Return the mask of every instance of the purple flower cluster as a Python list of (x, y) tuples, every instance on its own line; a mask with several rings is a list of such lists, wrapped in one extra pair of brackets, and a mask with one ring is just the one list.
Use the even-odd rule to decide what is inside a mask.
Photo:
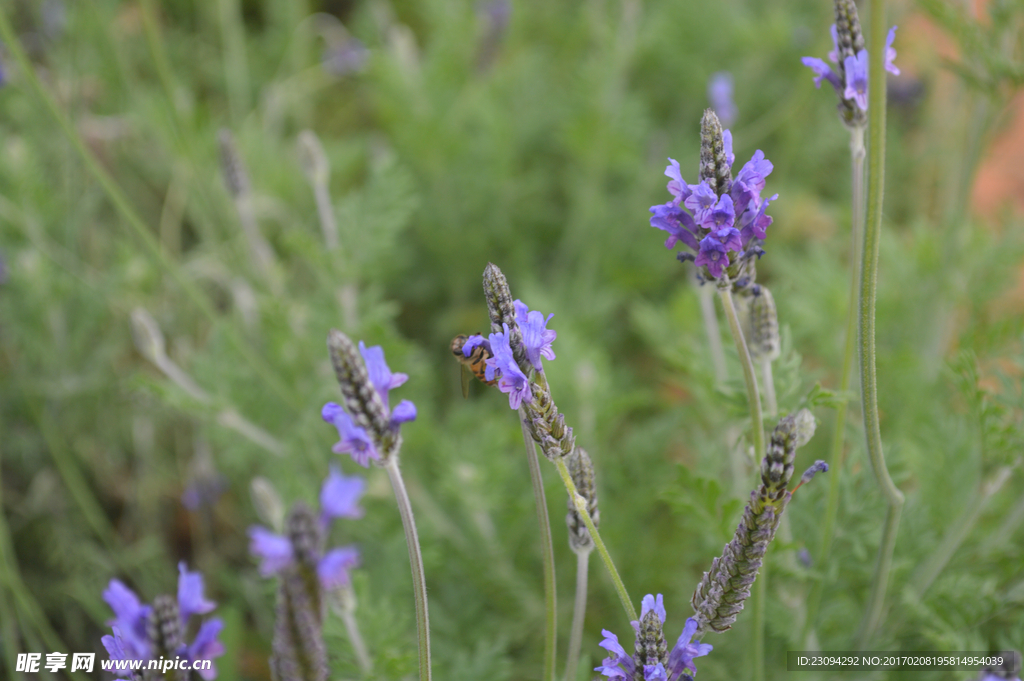
[[(770, 202), (777, 198), (778, 194), (762, 199), (761, 195), (766, 183), (765, 178), (773, 171), (773, 165), (759, 149), (742, 168), (733, 181), (729, 192), (719, 197), (706, 182), (689, 186), (681, 176), (679, 163), (672, 158), (664, 174), (671, 179), (666, 186), (673, 198), (668, 203), (651, 207), (650, 225), (669, 233), (664, 246), (671, 249), (680, 241), (696, 253), (695, 264), (699, 267), (705, 267), (712, 278), (720, 278), (725, 269), (741, 254), (754, 247), (766, 238), (766, 228), (772, 224), (772, 218), (765, 213)], [(735, 159), (732, 149), (732, 137), (729, 129), (723, 132), (723, 145), (727, 163), (731, 166)]]
[[(468, 358), (476, 346), (484, 346), (490, 356), (486, 361), (485, 377), (489, 381), (497, 380), (500, 391), (509, 394), (510, 408), (517, 410), (523, 401), (529, 402), (532, 398), (529, 378), (521, 369), (515, 359), (510, 343), (508, 324), (503, 324), (503, 332), (490, 334), (486, 340), (482, 335), (470, 336), (463, 347), (463, 354)], [(531, 310), (520, 300), (514, 300), (515, 320), (522, 333), (523, 346), (527, 359), (537, 372), (543, 372), (541, 357), (553, 361), (556, 357), (551, 343), (557, 338), (557, 332), (546, 328), (554, 313), (546, 317), (539, 311)]]
[[(365, 481), (359, 476), (345, 477), (336, 466), (332, 466), (331, 471), (321, 488), (320, 497), (320, 522), (322, 529), (326, 530), (335, 518), (361, 518), (364, 512), (358, 503), (365, 489)], [(250, 538), (250, 553), (261, 560), (260, 571), (263, 576), (268, 577), (279, 572), (292, 564), (294, 557), (293, 547), (289, 539), (261, 526), (251, 526), (248, 531)], [(358, 566), (360, 558), (358, 550), (352, 546), (332, 549), (319, 560), (317, 571), (322, 586), (328, 590), (349, 584), (349, 570)]]
[[(142, 604), (136, 594), (119, 580), (112, 579), (102, 596), (114, 612), (115, 617), (107, 623), (113, 627), (113, 635), (103, 636), (101, 640), (112, 660), (151, 660), (156, 653), (156, 645), (149, 638), (147, 623), (152, 609), (150, 605)], [(188, 572), (185, 563), (180, 562), (177, 601), (182, 630), (186, 629), (190, 616), (207, 614), (216, 607), (215, 603), (204, 598), (203, 593), (204, 588), (202, 575), (197, 572)], [(212, 659), (225, 653), (223, 644), (217, 639), (224, 623), (218, 618), (211, 618), (201, 624), (191, 645), (183, 643), (173, 654), (190, 661)], [(209, 670), (198, 670), (203, 679), (209, 681), (216, 678), (216, 667), (212, 664)], [(115, 670), (115, 674), (125, 676), (130, 674), (130, 670)]]
[[(668, 655), (667, 662), (659, 662), (653, 665), (643, 664), (642, 675), (637, 673), (639, 662), (632, 656), (628, 654), (618, 640), (616, 635), (606, 629), (601, 631), (605, 638), (599, 645), (612, 653), (594, 670), (609, 678), (618, 678), (630, 680), (642, 678), (646, 681), (678, 681), (687, 670), (696, 674), (694, 658), (704, 656), (712, 651), (713, 645), (690, 641), (698, 628), (697, 620), (688, 618), (681, 634)], [(667, 618), (662, 595), (658, 594), (656, 598), (650, 593), (643, 598), (640, 621), (630, 622), (639, 637), (640, 633), (640, 623), (652, 610), (663, 625)]]
[[(844, 100), (853, 101), (860, 110), (867, 111), (868, 103), (868, 50), (859, 50), (856, 55), (847, 56), (841, 63), (839, 59), (840, 49), (836, 25), (832, 24), (831, 31), (834, 48), (828, 55), (829, 60), (837, 66), (838, 74), (823, 60), (812, 57), (802, 57), (802, 63), (814, 71), (814, 83), (819, 89), (823, 80), (827, 80), (834, 88), (837, 94)], [(897, 52), (892, 46), (897, 28), (893, 26), (887, 35), (884, 69), (897, 76), (901, 72), (893, 63)]]
[[(409, 379), (405, 373), (392, 373), (385, 360), (383, 349), (379, 346), (366, 347), (361, 340), (358, 347), (365, 363), (370, 381), (380, 396), (384, 404), (390, 411), (390, 424), (395, 427), (404, 422), (415, 420), (417, 413), (415, 405), (410, 400), (402, 400), (394, 409), (390, 409), (389, 398), (389, 391), (402, 385)], [(322, 419), (338, 428), (340, 439), (331, 450), (338, 454), (347, 453), (360, 465), (367, 467), (371, 459), (379, 461), (380, 455), (374, 442), (365, 428), (357, 426), (343, 407), (330, 401), (322, 409)]]

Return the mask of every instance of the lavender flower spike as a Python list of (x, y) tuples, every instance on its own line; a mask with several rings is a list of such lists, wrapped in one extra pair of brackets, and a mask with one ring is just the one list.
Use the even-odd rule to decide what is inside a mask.
[(490, 342), (494, 356), (486, 360), (487, 367), (485, 373), (487, 380), (494, 380), (496, 376), (496, 371), (500, 372), (498, 386), (502, 392), (509, 394), (510, 409), (518, 409), (522, 402), (529, 402), (532, 398), (529, 379), (516, 362), (509, 341), (510, 332), (507, 324), (503, 324), (504, 333), (491, 333)]
[(640, 620), (631, 623), (636, 633), (635, 655), (628, 655), (615, 634), (607, 630), (601, 631), (605, 638), (600, 645), (611, 653), (595, 670), (610, 678), (619, 678), (631, 681), (678, 681), (691, 678), (688, 673), (697, 673), (693, 658), (705, 656), (714, 649), (711, 645), (691, 642), (698, 629), (698, 622), (692, 618), (687, 619), (686, 624), (675, 645), (669, 650), (663, 632), (666, 615), (662, 594), (655, 596), (648, 594), (643, 598)]

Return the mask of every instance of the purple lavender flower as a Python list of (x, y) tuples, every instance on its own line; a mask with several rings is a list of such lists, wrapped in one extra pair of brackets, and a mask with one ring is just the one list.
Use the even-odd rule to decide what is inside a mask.
[(548, 315), (546, 319), (542, 313), (536, 310), (532, 311), (520, 300), (515, 300), (514, 304), (516, 321), (520, 328), (523, 338), (523, 345), (527, 358), (537, 372), (543, 371), (541, 357), (553, 361), (556, 357), (551, 345), (558, 335), (556, 331), (547, 329), (546, 325), (553, 316), (553, 313)]
[(689, 186), (682, 178), (679, 164), (675, 159), (669, 158), (670, 165), (666, 169), (664, 174), (671, 179), (666, 188), (674, 197), (672, 204), (676, 206), (689, 197), (692, 191)]
[(323, 483), (320, 494), (321, 520), (325, 525), (335, 518), (361, 518), (364, 512), (358, 503), (365, 489), (365, 480), (358, 476), (345, 477), (336, 465), (331, 465), (328, 477)]
[(337, 548), (330, 551), (321, 559), (317, 567), (317, 572), (321, 583), (325, 589), (331, 590), (346, 586), (350, 583), (349, 571), (360, 565), (360, 554), (356, 548), (351, 546)]
[[(704, 656), (712, 651), (713, 645), (690, 642), (699, 625), (695, 619), (689, 617), (675, 645), (669, 652), (667, 656), (655, 664), (644, 664), (642, 677), (636, 675), (638, 664), (637, 659), (627, 653), (614, 633), (607, 630), (601, 630), (604, 638), (599, 645), (612, 653), (594, 670), (609, 678), (619, 678), (629, 681), (641, 678), (645, 681), (679, 681), (685, 672), (696, 673), (694, 658)], [(653, 612), (663, 625), (667, 618), (662, 595), (655, 596), (648, 594), (643, 598), (640, 620), (630, 622), (639, 639), (641, 625), (648, 613)]]
[(895, 33), (898, 27), (894, 25), (888, 32), (885, 48), (885, 54), (884, 69), (895, 75), (900, 75), (900, 69), (894, 65), (893, 60), (895, 59), (897, 52), (892, 46), (895, 37)]
[[(334, 518), (357, 518), (363, 516), (363, 510), (358, 506), (358, 502), (365, 489), (365, 481), (359, 476), (345, 477), (336, 466), (332, 466), (329, 474), (322, 485), (320, 493), (320, 522), (325, 531)], [(250, 553), (261, 560), (260, 573), (264, 578), (279, 573), (293, 563), (295, 552), (290, 540), (261, 526), (251, 526), (248, 531), (250, 538)], [(318, 561), (317, 570), (322, 586), (329, 590), (349, 583), (348, 571), (359, 564), (359, 552), (354, 546), (332, 549)]]
[(529, 380), (519, 367), (514, 358), (508, 339), (509, 333), (508, 324), (503, 324), (504, 332), (490, 334), (490, 343), (494, 356), (486, 360), (485, 376), (488, 381), (495, 380), (495, 371), (500, 372), (498, 386), (501, 391), (509, 394), (510, 409), (518, 409), (522, 401), (531, 401), (532, 395)]
[(474, 348), (478, 346), (484, 346), (488, 353), (488, 354), (492, 354), (489, 341), (479, 334), (468, 337), (465, 343), (464, 343), (462, 351), (465, 357), (470, 357)]
[(377, 390), (385, 404), (389, 408), (389, 390), (403, 385), (408, 379), (408, 375), (403, 373), (392, 373), (385, 360), (383, 350), (381, 346), (366, 347), (362, 340), (358, 345), (360, 353), (364, 359), (370, 380)]
[[(118, 580), (114, 579), (109, 584), (103, 596), (114, 612), (116, 617), (110, 621), (114, 634), (103, 636), (101, 641), (113, 660), (135, 659), (148, 660), (152, 658), (158, 646), (150, 639), (147, 625), (152, 608), (141, 603), (135, 593)], [(179, 567), (177, 605), (182, 631), (188, 629), (188, 621), (192, 616), (205, 614), (213, 610), (217, 604), (204, 598), (203, 578), (199, 572), (188, 572), (185, 562), (180, 562)], [(181, 655), (191, 661), (200, 660), (210, 660), (223, 654), (224, 648), (217, 638), (224, 624), (219, 618), (213, 618), (201, 624), (193, 643), (184, 645), (182, 651), (165, 651)], [(216, 678), (216, 667), (212, 664), (210, 669), (201, 672), (202, 677), (208, 681)], [(116, 670), (115, 674), (129, 676), (131, 670)]]
[(721, 277), (724, 270), (730, 263), (726, 247), (720, 241), (709, 235), (700, 242), (700, 248), (695, 260), (697, 266), (706, 266), (713, 279)]
[(293, 559), (293, 551), (290, 541), (285, 537), (279, 535), (261, 526), (251, 526), (248, 531), (250, 538), (249, 552), (262, 561), (259, 569), (262, 576), (267, 577), (277, 573), (289, 565)]
[(380, 456), (372, 440), (366, 430), (356, 425), (340, 405), (329, 401), (322, 409), (322, 418), (336, 427), (341, 440), (332, 447), (332, 451), (337, 454), (348, 453), (356, 463), (364, 467), (368, 467), (370, 459), (379, 460)]
[(682, 242), (696, 251), (699, 247), (695, 236), (698, 228), (692, 217), (675, 202), (670, 202), (663, 205), (651, 206), (650, 211), (654, 214), (650, 221), (650, 225), (669, 233), (669, 237), (665, 240), (665, 247), (669, 249), (674, 248), (677, 242)]
[(706, 182), (702, 182), (694, 188), (691, 194), (684, 202), (684, 206), (692, 211), (695, 222), (703, 226), (706, 219), (710, 211), (714, 209), (719, 200), (719, 198)]
[[(867, 51), (862, 49), (842, 59), (837, 25), (833, 24), (830, 29), (834, 49), (828, 53), (829, 60), (835, 65), (834, 69), (822, 60), (811, 57), (803, 57), (801, 61), (815, 73), (814, 82), (816, 87), (820, 88), (822, 80), (828, 80), (837, 92), (841, 101), (840, 112), (845, 123), (851, 127), (860, 127), (866, 123), (862, 112), (866, 112), (868, 103), (868, 58)], [(885, 58), (884, 69), (898, 76), (900, 71), (893, 62), (896, 56), (896, 52), (892, 45), (897, 27), (893, 26), (888, 33), (885, 48)], [(859, 32), (859, 25), (855, 30)]]
[[(650, 225), (668, 233), (665, 243), (665, 248), (672, 249), (680, 242), (697, 254), (684, 252), (676, 255), (681, 261), (693, 260), (698, 267), (706, 267), (708, 275), (716, 279), (741, 255), (759, 247), (757, 240), (765, 239), (765, 230), (773, 220), (764, 212), (770, 201), (776, 199), (761, 200), (761, 193), (766, 185), (766, 178), (773, 170), (773, 165), (761, 150), (757, 150), (732, 181), (730, 191), (720, 196), (704, 181), (696, 185), (688, 185), (681, 175), (678, 162), (671, 158), (664, 174), (670, 178), (667, 188), (674, 198), (667, 203), (650, 207)], [(735, 158), (730, 130), (722, 130), (722, 144), (727, 163), (731, 166)]]
[(716, 112), (724, 126), (731, 126), (735, 121), (737, 114), (737, 108), (733, 100), (733, 76), (728, 72), (719, 72), (712, 75), (708, 83), (707, 94), (711, 106)]
[(868, 101), (868, 54), (866, 50), (861, 50), (855, 56), (849, 56), (844, 60), (845, 82), (844, 98), (855, 101), (858, 107), (863, 111), (867, 111)]

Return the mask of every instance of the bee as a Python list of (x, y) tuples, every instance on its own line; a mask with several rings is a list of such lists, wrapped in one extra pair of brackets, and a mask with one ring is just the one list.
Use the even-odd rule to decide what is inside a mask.
[(494, 356), (485, 345), (476, 345), (467, 358), (463, 352), (463, 348), (468, 339), (466, 335), (458, 335), (452, 340), (450, 348), (452, 353), (461, 366), (461, 379), (462, 391), (464, 398), (468, 398), (470, 379), (470, 374), (474, 375), (482, 382), (488, 385), (495, 385), (497, 380), (486, 380), (486, 361)]

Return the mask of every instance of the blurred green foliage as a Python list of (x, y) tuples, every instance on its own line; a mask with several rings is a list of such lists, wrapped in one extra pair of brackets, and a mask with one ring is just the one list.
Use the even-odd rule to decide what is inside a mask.
[[(772, 287), (784, 330), (784, 354), (775, 367), (781, 407), (794, 409), (815, 387), (837, 384), (847, 278), (850, 163), (830, 92), (816, 92), (798, 57), (827, 52), (830, 2), (511, 2), (507, 28), (490, 25), (486, 7), (461, 0), (66, 2), (1, 2), (47, 91), (86, 147), (123, 190), (158, 249), (147, 250), (5, 51), (6, 83), (0, 91), (0, 249), (8, 277), (0, 289), (0, 465), (4, 525), (0, 529), (0, 628), (6, 672), (18, 652), (97, 651), (110, 612), (99, 594), (114, 576), (149, 598), (173, 589), (178, 559), (200, 569), (227, 625), (220, 679), (266, 679), (274, 585), (260, 578), (247, 551), (246, 528), (257, 520), (248, 489), (254, 475), (270, 478), (286, 502), (315, 499), (335, 435), (318, 410), (337, 395), (324, 344), (330, 326), (385, 348), (391, 369), (411, 375), (400, 396), (417, 402), (419, 419), (404, 428), (403, 460), (425, 556), (438, 679), (520, 679), (540, 676), (543, 624), (539, 550), (519, 428), (502, 395), (477, 385), (463, 402), (448, 340), (487, 328), (479, 275), (489, 260), (502, 267), (517, 297), (554, 316), (557, 358), (547, 369), (555, 398), (597, 466), (603, 535), (632, 594), (665, 593), (670, 639), (688, 617), (691, 591), (732, 532), (755, 474), (733, 480), (730, 463), (746, 418), (739, 366), (730, 354), (730, 382), (716, 387), (690, 267), (680, 266), (647, 223), (647, 207), (665, 200), (663, 169), (669, 155), (694, 179), (707, 79), (721, 69), (734, 74), (739, 121), (732, 127), (740, 164), (758, 147), (776, 164), (768, 188), (781, 194), (758, 278)], [(1002, 43), (986, 40), (987, 25), (930, 0), (924, 6), (960, 39), (966, 52), (955, 108), (931, 86), (947, 77), (934, 57), (903, 68), (924, 85), (924, 96), (894, 102), (877, 326), (882, 426), (892, 476), (907, 496), (884, 620), (874, 650), (996, 650), (1024, 644), (1024, 508), (1021, 501), (1023, 318), (1018, 286), (1024, 246), (1021, 217), (1006, 214), (995, 228), (974, 220), (966, 202), (979, 160), (1020, 80), (1020, 3), (997, 2)], [(815, 639), (822, 650), (850, 647), (868, 591), (884, 508), (864, 453), (855, 408), (842, 475), (839, 526), (829, 563), (804, 567), (792, 559), (800, 548), (816, 551), (827, 485), (805, 487), (787, 510), (791, 529), (769, 553), (767, 676), (781, 678), (787, 650), (801, 649), (799, 611), (812, 583), (827, 580)], [(415, 674), (413, 607), (402, 528), (383, 472), (370, 468), (365, 518), (340, 524), (334, 541), (358, 543), (364, 561), (355, 578), (359, 621), (381, 680)], [(254, 214), (277, 260), (270, 275), (255, 267), (217, 161), (217, 130), (231, 129), (252, 181)], [(326, 150), (341, 249), (324, 249), (314, 198), (295, 149), (299, 131), (316, 130)], [(594, 559), (583, 655), (596, 662), (600, 629), (629, 633), (609, 580)], [(700, 663), (700, 679), (749, 676), (750, 621), (743, 616)], [(568, 636), (575, 560), (560, 538), (564, 489), (545, 465), (555, 531), (563, 643)], [(169, 380), (133, 341), (131, 314), (146, 309), (165, 337), (167, 355), (200, 390)], [(206, 462), (225, 478), (227, 491), (211, 506), (188, 512), (179, 500)], [(324, 51), (345, 48), (348, 34), (369, 48), (365, 69), (337, 75), (321, 64)], [(360, 676), (343, 628), (331, 619), (327, 633), (334, 679)], [(819, 435), (799, 454), (798, 471), (826, 453), (832, 414), (818, 392)], [(953, 530), (974, 517), (948, 556), (938, 555)], [(923, 44), (903, 25), (895, 46)], [(914, 575), (935, 573), (923, 592)]]

